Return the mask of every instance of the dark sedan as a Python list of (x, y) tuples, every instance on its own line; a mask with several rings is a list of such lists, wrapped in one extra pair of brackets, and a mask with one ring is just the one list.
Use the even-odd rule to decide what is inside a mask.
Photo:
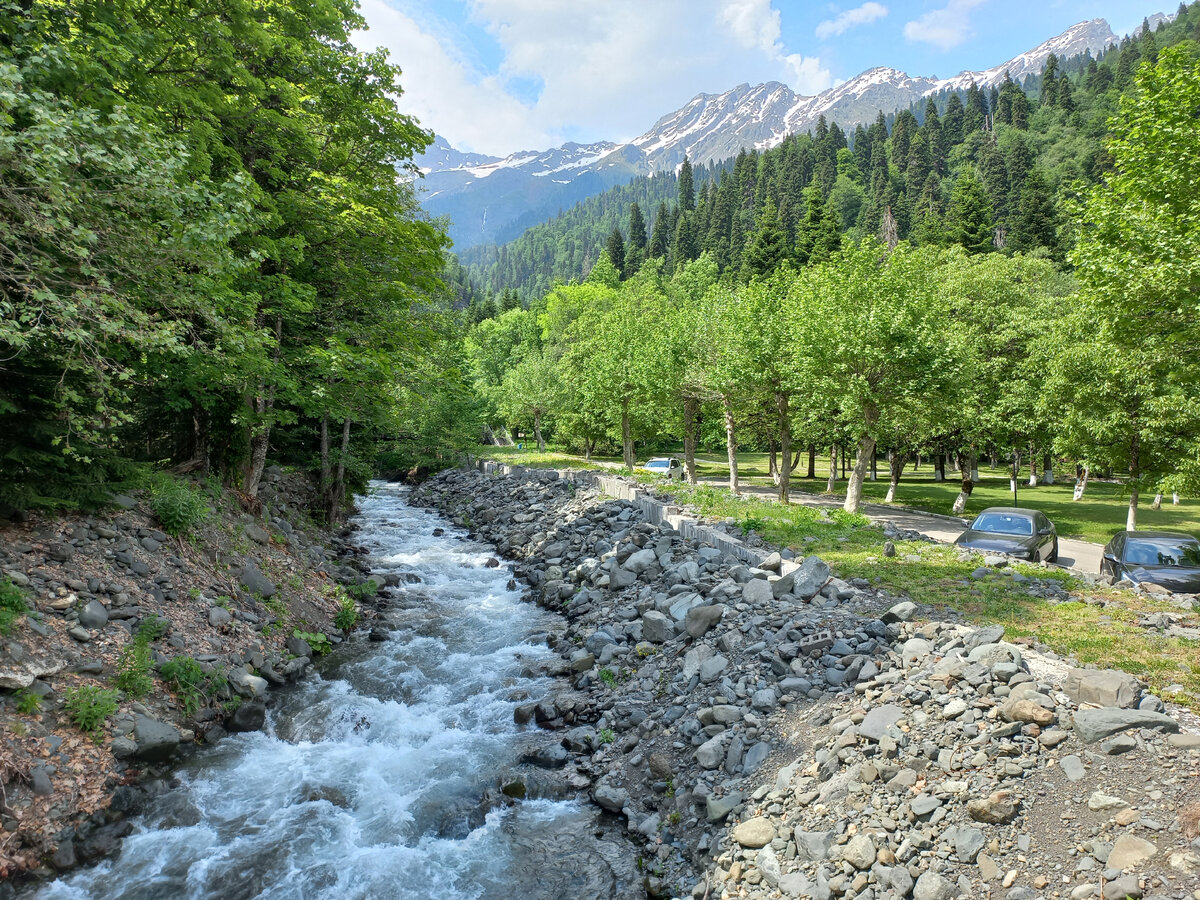
[(981, 552), (993, 554), (1005, 554), (1019, 560), (1056, 562), (1058, 555), (1058, 541), (1055, 528), (1046, 516), (1039, 511), (1014, 508), (995, 507), (986, 509), (977, 516), (970, 528), (955, 540), (956, 545)]
[(1122, 531), (1115, 535), (1104, 548), (1100, 574), (1110, 576), (1116, 581), (1126, 581), (1135, 584), (1152, 583), (1176, 593), (1200, 593), (1200, 541), (1187, 534), (1163, 531)]

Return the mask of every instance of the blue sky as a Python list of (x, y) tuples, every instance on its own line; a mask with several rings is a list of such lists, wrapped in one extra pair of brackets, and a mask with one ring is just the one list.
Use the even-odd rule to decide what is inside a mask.
[(890, 66), (914, 75), (950, 76), (964, 70), (993, 67), (1086, 19), (1105, 18), (1117, 34), (1125, 34), (1154, 12), (1173, 12), (1178, 4), (1152, 0), (851, 0), (844, 2), (800, 2), (785, 0), (359, 0), (370, 29), (356, 39), (363, 46), (386, 46), (403, 70), (401, 107), (461, 149), (500, 155), (520, 149), (542, 149), (568, 141), (627, 140), (650, 128), (657, 118), (681, 106), (699, 92), (720, 93), (742, 82), (781, 81), (809, 95), (874, 66)]

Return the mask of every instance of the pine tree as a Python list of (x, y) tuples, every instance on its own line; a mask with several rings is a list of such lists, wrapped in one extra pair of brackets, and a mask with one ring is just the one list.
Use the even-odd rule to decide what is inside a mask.
[(942, 128), (944, 137), (948, 146), (953, 146), (962, 142), (964, 134), (964, 123), (965, 111), (961, 100), (957, 92), (952, 92), (947, 102), (945, 114), (942, 119)]
[(679, 170), (677, 183), (679, 208), (684, 211), (691, 211), (695, 209), (695, 198), (693, 174), (693, 169), (686, 154)]
[(788, 255), (786, 236), (779, 222), (778, 213), (772, 200), (768, 200), (757, 226), (744, 251), (740, 276), (747, 280), (768, 275), (781, 265)]
[(695, 212), (684, 212), (678, 216), (670, 261), (670, 270), (676, 270), (686, 262), (696, 259), (699, 255), (694, 228), (695, 222)]
[(671, 238), (671, 218), (666, 202), (660, 202), (655, 217), (655, 221), (647, 252), (648, 258), (664, 258), (668, 252)]
[(1047, 58), (1041, 76), (1041, 92), (1040, 99), (1043, 106), (1052, 107), (1057, 106), (1058, 74), (1058, 57), (1052, 53)]
[(953, 186), (946, 221), (949, 239), (953, 242), (960, 244), (971, 254), (988, 252), (994, 249), (993, 213), (986, 189), (973, 170), (968, 167), (961, 171)]
[(986, 124), (988, 111), (983, 93), (973, 80), (968, 88), (966, 108), (963, 121), (963, 135), (964, 139), (973, 133), (984, 129)]
[(913, 205), (913, 223), (908, 237), (914, 244), (939, 246), (945, 243), (946, 229), (942, 219), (942, 191), (940, 179), (936, 173), (930, 172), (923, 183), (916, 201)]
[(647, 244), (646, 224), (638, 202), (634, 201), (630, 204), (629, 215), (629, 226), (628, 249), (633, 250), (644, 250)]
[(1027, 130), (1029, 125), (1030, 108), (1028, 98), (1023, 89), (1018, 88), (1012, 98), (1012, 115), (1011, 123), (1014, 128), (1021, 130)]
[(800, 265), (824, 261), (841, 247), (841, 237), (837, 213), (832, 209), (824, 199), (819, 185), (815, 181), (804, 191), (804, 198), (806, 206), (805, 215), (799, 226), (796, 241), (796, 259)]
[(942, 133), (942, 129), (936, 105), (932, 97), (927, 100), (925, 112), (925, 119), (921, 126), (920, 133), (928, 145), (930, 161), (933, 170), (942, 175), (945, 171), (945, 146)]
[(1009, 71), (1006, 70), (1004, 81), (999, 92), (997, 104), (994, 109), (995, 121), (1000, 124), (1011, 125), (1013, 112), (1013, 92), (1021, 89), (1012, 81)]
[(1069, 114), (1075, 111), (1076, 105), (1072, 96), (1071, 88), (1069, 79), (1065, 71), (1059, 79), (1057, 90), (1057, 102), (1059, 107)]
[(1011, 244), (1014, 250), (1027, 251), (1040, 247), (1048, 248), (1055, 259), (1061, 256), (1061, 247), (1058, 236), (1058, 211), (1047, 179), (1040, 169), (1035, 169), (1029, 173), (1020, 196), (1019, 210), (1012, 227)]
[(609, 257), (620, 278), (628, 277), (625, 268), (625, 248), (623, 236), (618, 226), (614, 226), (608, 237), (605, 247)]
[(897, 114), (892, 131), (892, 162), (903, 171), (907, 165), (910, 151), (910, 145), (919, 127), (915, 117), (910, 110), (904, 110)]

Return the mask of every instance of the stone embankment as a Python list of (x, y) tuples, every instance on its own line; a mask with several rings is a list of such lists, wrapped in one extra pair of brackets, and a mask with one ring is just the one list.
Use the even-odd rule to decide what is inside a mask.
[[(271, 467), (261, 491), (262, 515), (244, 514), (228, 496), (217, 497), (206, 521), (182, 541), (164, 533), (141, 497), (117, 496), (114, 510), (90, 515), (25, 517), (0, 527), (0, 577), (16, 586), (28, 610), (0, 640), (0, 896), (4, 896), (4, 878), (31, 872), (44, 876), (111, 854), (132, 828), (128, 818), (148, 796), (166, 789), (170, 768), (189, 747), (214, 741), (228, 732), (261, 729), (269, 688), (296, 680), (309, 670), (315, 651), (294, 632), (328, 632), (333, 643), (341, 639), (332, 621), (340, 606), (334, 580), (365, 581), (350, 550), (328, 550), (330, 536), (303, 515), (313, 491), (305, 478)], [(67, 699), (78, 688), (111, 692), (115, 710), (89, 735), (78, 728)], [(203, 676), (194, 694), (185, 697), (159, 675), (164, 663), (191, 658)], [(140, 662), (134, 652), (139, 634), (146, 647)], [(131, 688), (140, 673), (142, 690)]]
[(1007, 643), (1001, 627), (972, 628), (857, 581), (843, 582), (819, 559), (755, 548), (644, 496), (617, 479), (589, 474), (514, 470), (510, 475), (448, 470), (425, 484), (413, 495), (495, 545), (540, 604), (563, 613), (563, 631), (550, 639), (562, 657), (550, 670), (563, 678), (561, 691), (517, 710), (517, 718), (560, 733), (562, 741), (529, 761), (564, 771), (567, 781), (640, 834), (649, 896), (948, 900), (952, 898), (1200, 899), (1200, 739), (1193, 716), (1166, 707), (1126, 673), (1075, 668), (1042, 648)]

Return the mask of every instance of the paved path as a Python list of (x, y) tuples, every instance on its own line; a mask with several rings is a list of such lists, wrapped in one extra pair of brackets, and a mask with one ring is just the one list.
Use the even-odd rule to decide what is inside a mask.
[[(876, 524), (892, 523), (899, 528), (917, 531), (940, 542), (951, 543), (966, 529), (967, 524), (965, 520), (903, 507), (864, 503), (860, 510)], [(1099, 572), (1102, 550), (1102, 545), (1079, 540), (1060, 539), (1058, 565), (1094, 574)], [(841, 508), (841, 499), (795, 491), (791, 492), (791, 501), (797, 504), (819, 508)], [(741, 485), (743, 494), (769, 498), (778, 496), (774, 487), (762, 485)], [(714, 484), (728, 484), (727, 479), (708, 478), (700, 480)]]

